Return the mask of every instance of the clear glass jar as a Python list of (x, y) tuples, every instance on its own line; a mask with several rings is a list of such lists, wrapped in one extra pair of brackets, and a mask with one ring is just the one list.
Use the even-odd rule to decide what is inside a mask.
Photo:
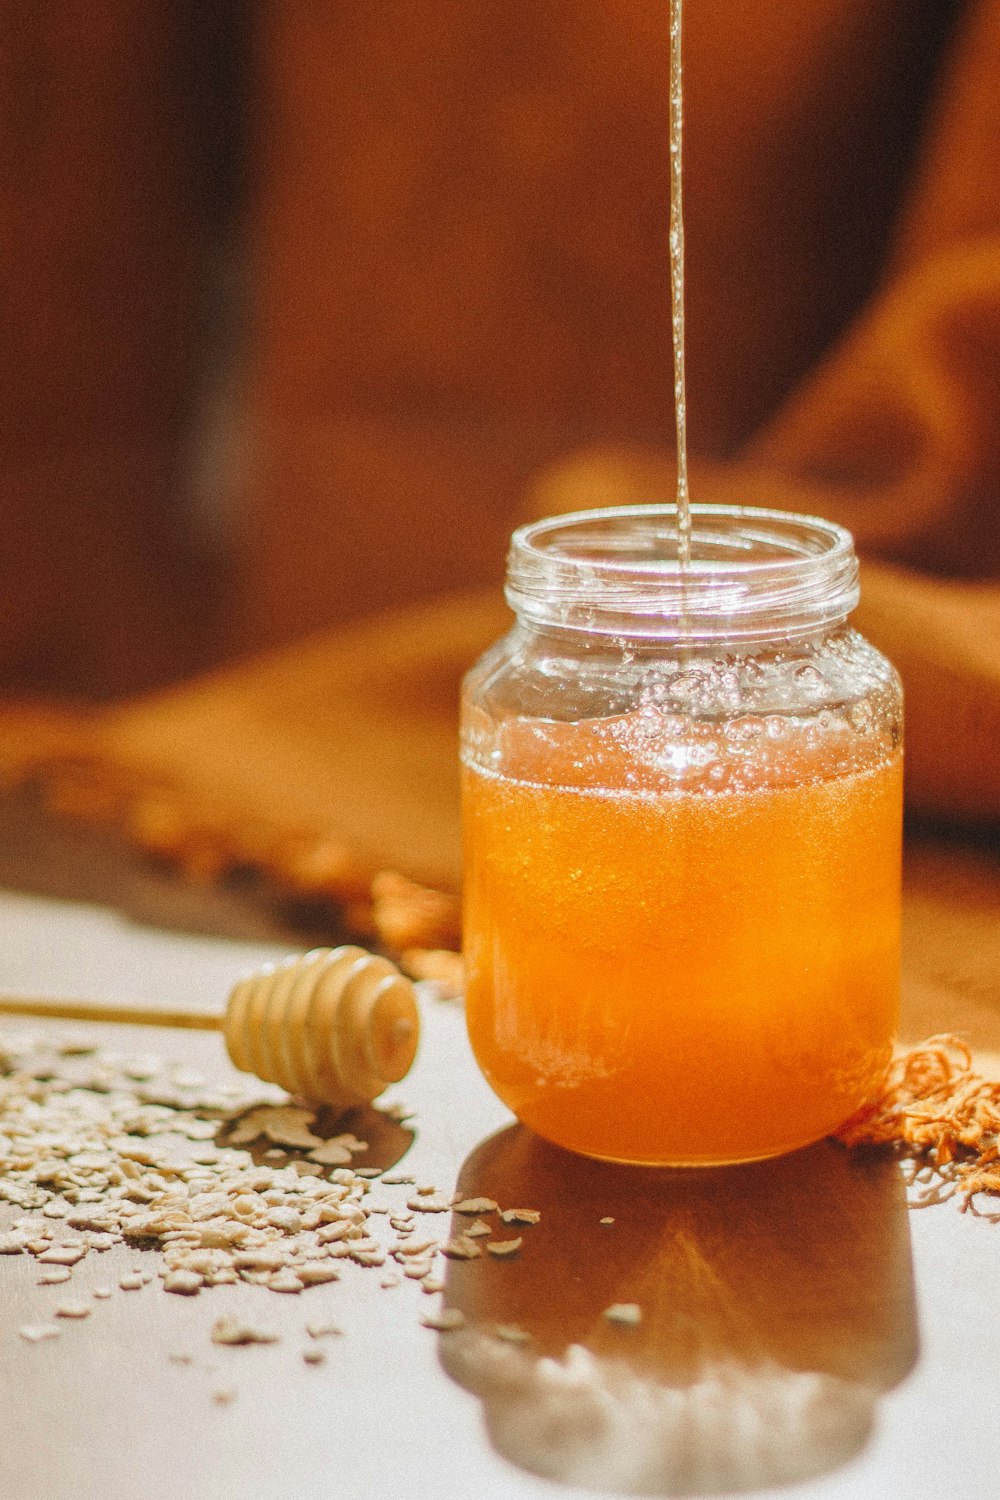
[(554, 1142), (589, 1155), (637, 1164), (702, 1165), (760, 1158), (803, 1146), (835, 1129), (875, 1092), (890, 1056), (898, 1009), (902, 806), (901, 685), (890, 663), (845, 622), (858, 597), (858, 566), (849, 532), (819, 519), (734, 507), (695, 507), (691, 562), (679, 567), (675, 508), (645, 506), (563, 515), (522, 528), (511, 539), (507, 593), (517, 623), (467, 676), (463, 692), (464, 920), (468, 1026), (473, 1049), (490, 1084), (523, 1122)]

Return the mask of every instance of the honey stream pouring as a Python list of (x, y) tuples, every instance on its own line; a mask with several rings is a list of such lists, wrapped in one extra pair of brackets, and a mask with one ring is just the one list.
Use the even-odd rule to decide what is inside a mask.
[(289, 1093), (342, 1110), (371, 1101), (389, 1085), (405, 1076), (415, 1058), (419, 1037), (419, 1018), (414, 988), (390, 960), (353, 945), (320, 949), (266, 967), (239, 981), (230, 992), (225, 1014), (45, 997), (0, 995), (0, 1013), (69, 1020), (222, 1031), (229, 1057), (237, 1068), (285, 1088)]

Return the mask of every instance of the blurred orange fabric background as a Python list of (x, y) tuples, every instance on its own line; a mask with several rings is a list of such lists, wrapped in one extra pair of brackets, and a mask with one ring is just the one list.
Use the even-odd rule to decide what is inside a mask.
[[(112, 0), (96, 20), (83, 0), (11, 1), (0, 20), (3, 318), (0, 457), (0, 673), (8, 690), (119, 699), (322, 628), (362, 622), (328, 640), (329, 656), (399, 693), (398, 643), (427, 636), (427, 658), (410, 661), (410, 699), (437, 715), (428, 767), (447, 752), (457, 671), (503, 616), (495, 602), (510, 525), (535, 511), (671, 496), (673, 425), (667, 249), (667, 31), (664, 5), (560, 0), (511, 9), (470, 1), (252, 7), (228, 0), (149, 11)], [(691, 0), (685, 16), (689, 410), (696, 499), (746, 499), (826, 514), (853, 526), (867, 563), (861, 625), (902, 667), (908, 693), (911, 801), (934, 812), (997, 816), (1000, 780), (1000, 184), (994, 106), (1000, 74), (1000, 0)], [(305, 676), (281, 732), (342, 754), (336, 695), (313, 647), (289, 669)], [(363, 626), (373, 612), (452, 597), (435, 624)], [(200, 689), (186, 753), (214, 755), (210, 689)], [(264, 680), (242, 669), (238, 701), (267, 704)], [(152, 745), (165, 731), (140, 706), (126, 721)]]

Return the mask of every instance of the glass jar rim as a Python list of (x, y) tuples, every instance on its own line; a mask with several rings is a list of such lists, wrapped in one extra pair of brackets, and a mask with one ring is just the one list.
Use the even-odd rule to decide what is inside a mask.
[(846, 619), (859, 600), (858, 565), (851, 532), (822, 518), (756, 507), (693, 505), (690, 562), (680, 565), (676, 505), (648, 504), (570, 512), (530, 523), (513, 532), (508, 556), (506, 598), (518, 617), (533, 624), (610, 635), (680, 641), (763, 640), (828, 630)]

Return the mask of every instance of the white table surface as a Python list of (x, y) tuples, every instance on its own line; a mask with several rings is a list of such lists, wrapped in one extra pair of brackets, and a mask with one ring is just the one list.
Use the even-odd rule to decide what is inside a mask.
[[(516, 1262), (449, 1263), (445, 1300), (464, 1309), (471, 1333), (438, 1335), (419, 1325), (432, 1302), (413, 1281), (382, 1291), (376, 1273), (351, 1266), (340, 1283), (288, 1298), (242, 1284), (180, 1299), (154, 1283), (140, 1293), (118, 1294), (57, 1340), (29, 1347), (17, 1335), (20, 1324), (45, 1321), (61, 1289), (36, 1286), (37, 1266), (26, 1256), (0, 1257), (0, 1497), (12, 1500), (409, 1500), (449, 1496), (518, 1500), (584, 1493), (526, 1472), (526, 1459), (592, 1482), (646, 1467), (647, 1475), (680, 1474), (677, 1444), (685, 1445), (688, 1476), (751, 1475), (793, 1462), (818, 1472), (791, 1487), (753, 1490), (811, 1500), (987, 1500), (1000, 1494), (1000, 1445), (995, 1438), (1000, 1377), (1000, 1228), (948, 1205), (907, 1211), (898, 1167), (883, 1160), (856, 1161), (829, 1144), (776, 1164), (719, 1173), (634, 1173), (578, 1161), (533, 1141), (491, 1094), (470, 1058), (460, 1005), (422, 996), (422, 1049), (412, 1074), (392, 1092), (415, 1109), (415, 1138), (404, 1163), (420, 1180), (542, 1210)], [(0, 989), (222, 1006), (232, 979), (283, 949), (154, 931), (96, 908), (0, 892)], [(213, 1077), (231, 1076), (216, 1036), (101, 1028), (105, 1043), (192, 1061)], [(283, 1341), (270, 1347), (216, 1348), (208, 1339), (212, 1321), (233, 1309), (275, 1326)], [(304, 1366), (305, 1322), (328, 1315), (344, 1327), (321, 1368)], [(136, 1257), (118, 1248), (79, 1266), (73, 1286), (108, 1281)], [(595, 1351), (577, 1384), (537, 1362), (575, 1342)], [(610, 1326), (600, 1313), (615, 1301), (639, 1301), (645, 1317), (638, 1330)], [(526, 1352), (475, 1333), (514, 1321), (536, 1335)], [(221, 1380), (237, 1393), (227, 1406), (211, 1399)], [(192, 1354), (189, 1366), (169, 1362), (179, 1348)], [(483, 1400), (446, 1371), (485, 1391)]]

